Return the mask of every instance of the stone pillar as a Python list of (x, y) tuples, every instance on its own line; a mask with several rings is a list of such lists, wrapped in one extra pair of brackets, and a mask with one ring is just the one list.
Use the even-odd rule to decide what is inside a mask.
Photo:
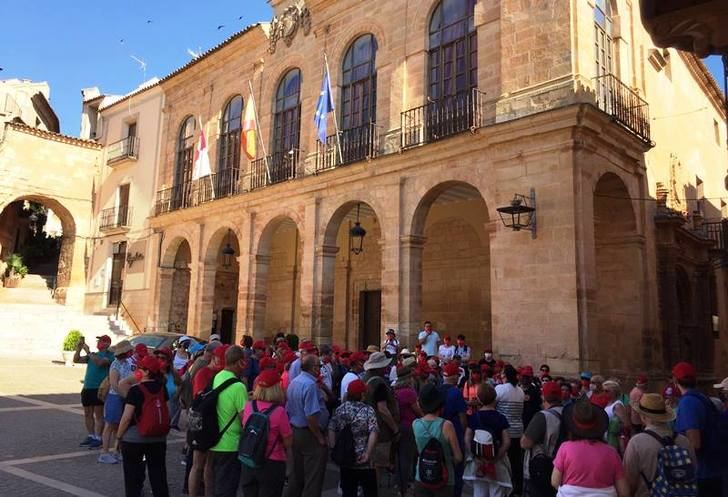
[[(65, 299), (65, 305), (79, 309), (83, 309), (85, 296), (85, 263), (86, 243), (83, 238), (78, 237), (67, 241), (70, 246), (70, 252), (72, 252), (66, 260), (66, 263), (70, 263), (70, 268), (67, 268), (68, 276)], [(64, 236), (63, 245), (68, 244)], [(63, 260), (63, 249), (61, 256)]]
[(253, 254), (249, 258), (251, 271), (250, 278), (252, 293), (247, 297), (248, 312), (247, 329), (252, 332), (252, 336), (256, 339), (263, 339), (265, 335), (266, 300), (268, 271), (270, 262), (270, 256)]
[[(315, 252), (316, 260), (314, 264), (316, 271), (314, 275), (314, 286), (316, 290), (313, 296), (312, 318), (312, 336), (316, 343), (331, 343), (333, 338), (334, 291), (335, 282), (336, 256), (339, 251), (339, 247), (335, 246), (324, 245), (318, 247)], [(348, 294), (345, 298), (349, 298)]]
[[(411, 348), (415, 346), (418, 332), (420, 328), (422, 316), (422, 258), (424, 245), (427, 237), (416, 235), (407, 235), (400, 238), (400, 260), (399, 275), (400, 279), (399, 290), (400, 313), (399, 318), (399, 335), (401, 343)], [(385, 282), (386, 271), (384, 271), (382, 285), (384, 290), (388, 286)], [(383, 307), (385, 308), (386, 299), (383, 290)]]
[(211, 333), (215, 292), (215, 287), (217, 267), (216, 262), (212, 263), (200, 262), (199, 264), (197, 288), (198, 292), (195, 300), (190, 300), (190, 307), (195, 306), (197, 309), (195, 313), (195, 321), (192, 321), (191, 331), (197, 336), (204, 339), (208, 338)]
[[(318, 239), (317, 235), (319, 199), (314, 199), (306, 204), (303, 227), (303, 232), (299, 233), (301, 248), (300, 277), (300, 293), (298, 297), (300, 304), (300, 321), (295, 332), (300, 337), (311, 337), (320, 335), (320, 330), (314, 326), (314, 308), (315, 296), (319, 290), (317, 285), (316, 276), (321, 270), (317, 263), (316, 250)], [(321, 343), (330, 343), (331, 337), (328, 342)]]
[(171, 304), (173, 275), (175, 270), (172, 268), (157, 268), (157, 281), (155, 297), (154, 313), (157, 313), (153, 318), (156, 325), (156, 331), (168, 331), (169, 325), (169, 319)]

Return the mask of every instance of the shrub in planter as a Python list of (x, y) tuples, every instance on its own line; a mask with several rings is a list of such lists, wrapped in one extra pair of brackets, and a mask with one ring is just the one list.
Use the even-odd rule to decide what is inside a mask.
[(22, 257), (18, 254), (12, 254), (5, 260), (3, 273), (5, 285), (7, 287), (18, 287), (20, 280), (26, 276), (28, 272), (27, 266), (23, 264)]
[(71, 352), (75, 351), (83, 335), (79, 330), (71, 330), (67, 335), (64, 340), (63, 345), (63, 351), (66, 352), (66, 351)]

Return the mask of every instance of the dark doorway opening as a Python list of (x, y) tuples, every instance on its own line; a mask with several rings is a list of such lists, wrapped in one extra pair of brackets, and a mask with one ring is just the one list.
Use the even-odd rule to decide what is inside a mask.
[(122, 276), (124, 264), (126, 257), (126, 242), (122, 241), (114, 244), (113, 248), (112, 267), (108, 306), (117, 306), (121, 303), (122, 283)]
[(365, 348), (370, 345), (380, 346), (381, 340), (381, 290), (373, 290), (371, 291), (361, 291), (359, 301), (359, 326), (360, 348)]
[(221, 338), (222, 343), (227, 344), (233, 344), (234, 342), (233, 336), (234, 322), (234, 310), (227, 308), (221, 310), (220, 322), (219, 327), (219, 331)]

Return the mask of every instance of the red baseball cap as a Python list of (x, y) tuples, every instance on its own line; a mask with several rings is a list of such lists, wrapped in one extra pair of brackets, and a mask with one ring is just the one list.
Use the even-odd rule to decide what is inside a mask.
[(553, 381), (543, 383), (542, 388), (543, 394), (543, 398), (548, 401), (554, 401), (562, 399), (561, 387), (557, 382)]
[(695, 369), (693, 365), (687, 362), (678, 362), (672, 369), (672, 373), (675, 378), (679, 381), (689, 378), (696, 378), (696, 373)]
[(149, 355), (145, 355), (139, 362), (139, 367), (148, 371), (155, 374), (159, 372), (162, 365), (159, 359)]
[(356, 362), (366, 362), (368, 358), (366, 354), (362, 352), (357, 351), (352, 353), (349, 357), (349, 362), (352, 364)]
[(145, 344), (141, 343), (138, 343), (134, 348), (134, 353), (137, 355), (141, 358), (146, 357), (148, 354), (148, 348)]
[(281, 376), (276, 369), (265, 369), (256, 377), (255, 384), (261, 387), (265, 388), (269, 388), (277, 384), (281, 381)]
[(111, 343), (111, 339), (109, 335), (100, 335), (102, 336), (98, 336), (95, 338), (99, 341), (110, 343)]
[(317, 350), (317, 349), (314, 343), (310, 341), (304, 341), (300, 344), (299, 349), (300, 351), (311, 352), (313, 352)]
[(289, 350), (284, 354), (283, 359), (283, 363), (286, 364), (291, 363), (297, 359), (297, 355), (293, 351)]
[(225, 354), (227, 350), (229, 347), (229, 345), (223, 345), (216, 347), (212, 352), (213, 356), (218, 358), (223, 366), (225, 363)]
[(443, 371), (443, 376), (458, 376), (460, 371), (460, 368), (455, 363), (451, 362), (446, 364), (443, 368), (442, 373)]
[(263, 351), (266, 347), (266, 345), (265, 341), (261, 340), (258, 340), (253, 343), (252, 348), (254, 350), (259, 349), (263, 349)]
[(261, 371), (269, 369), (273, 369), (277, 368), (277, 366), (276, 362), (272, 357), (268, 356), (265, 356), (260, 359), (259, 363), (259, 367)]
[(528, 376), (531, 377), (534, 375), (534, 371), (532, 367), (533, 366), (527, 365), (520, 368), (520, 374), (524, 376)]
[(357, 379), (349, 383), (347, 387), (347, 394), (364, 394), (367, 390), (367, 385), (363, 380)]
[(646, 385), (648, 382), (648, 378), (646, 374), (645, 373), (641, 373), (637, 376), (636, 383), (638, 385)]

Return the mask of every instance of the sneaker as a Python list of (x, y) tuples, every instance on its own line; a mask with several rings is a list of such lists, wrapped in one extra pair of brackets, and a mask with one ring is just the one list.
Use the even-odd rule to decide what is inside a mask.
[(115, 459), (116, 461), (120, 463), (123, 462), (123, 458), (121, 453), (119, 452), (117, 452), (112, 455)]
[(89, 449), (95, 449), (99, 448), (103, 445), (101, 440), (95, 438), (87, 445)]
[(100, 454), (97, 460), (98, 463), (107, 464), (118, 464), (119, 461), (111, 454), (109, 453), (102, 453), (104, 454)]
[(87, 436), (85, 440), (80, 443), (79, 446), (83, 447), (85, 446), (89, 446), (95, 439), (95, 438), (91, 436)]

